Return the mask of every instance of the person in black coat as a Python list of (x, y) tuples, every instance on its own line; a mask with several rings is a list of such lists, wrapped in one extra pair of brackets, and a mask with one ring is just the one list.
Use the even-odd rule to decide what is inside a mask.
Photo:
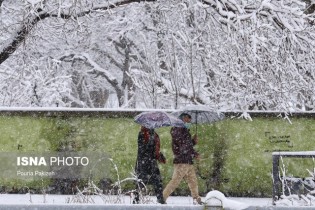
[(142, 180), (145, 185), (153, 185), (154, 190), (157, 197), (157, 202), (164, 204), (165, 202), (163, 198), (163, 191), (162, 180), (159, 168), (157, 162), (165, 163), (166, 161), (165, 157), (160, 151), (160, 140), (158, 135), (153, 129), (149, 129), (143, 126), (142, 126), (138, 136), (138, 152), (135, 170), (136, 172), (137, 178)]

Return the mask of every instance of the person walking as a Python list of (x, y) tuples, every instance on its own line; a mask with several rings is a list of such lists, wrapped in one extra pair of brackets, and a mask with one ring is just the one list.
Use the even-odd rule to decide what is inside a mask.
[(183, 179), (187, 182), (188, 185), (191, 192), (191, 195), (195, 204), (202, 204), (201, 198), (199, 195), (197, 178), (195, 170), (193, 163), (193, 159), (199, 159), (200, 155), (195, 151), (193, 147), (198, 143), (198, 139), (196, 135), (192, 138), (189, 129), (191, 120), (191, 116), (187, 113), (183, 113), (178, 117), (185, 122), (185, 127), (172, 127), (171, 131), (172, 141), (172, 148), (174, 157), (173, 161), (174, 169), (172, 178), (165, 188), (163, 192), (163, 197), (165, 202), (170, 195), (178, 186)]
[(145, 185), (153, 185), (154, 190), (157, 197), (157, 202), (162, 204), (166, 204), (163, 198), (163, 191), (162, 180), (159, 168), (157, 162), (158, 160), (161, 164), (166, 162), (165, 156), (160, 152), (160, 139), (157, 133), (153, 129), (149, 129), (143, 126), (142, 126), (138, 136), (138, 151), (136, 165), (135, 169), (137, 178), (142, 180)]

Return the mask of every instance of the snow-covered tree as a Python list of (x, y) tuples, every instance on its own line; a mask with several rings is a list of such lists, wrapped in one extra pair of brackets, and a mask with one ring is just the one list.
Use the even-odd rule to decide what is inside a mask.
[(81, 0), (72, 1), (68, 0), (55, 1), (51, 0), (26, 0), (19, 2), (11, 0), (1, 1), (0, 74), (2, 89), (0, 96), (3, 106), (52, 106), (97, 107), (112, 106), (129, 107), (166, 108), (177, 108), (189, 103), (212, 104), (221, 109), (228, 110), (264, 109), (271, 110), (314, 110), (314, 104), (314, 39), (314, 1), (306, 0), (257, 1), (245, 0), (226, 0), (222, 1), (204, 0), (158, 0), (154, 1), (128, 0), (98, 0), (93, 2)]

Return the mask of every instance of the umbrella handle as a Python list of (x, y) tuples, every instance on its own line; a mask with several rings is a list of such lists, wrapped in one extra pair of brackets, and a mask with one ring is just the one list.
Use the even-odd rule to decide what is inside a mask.
[(195, 132), (197, 136), (197, 130), (198, 120), (198, 116), (196, 115), (198, 115), (197, 111), (195, 115), (196, 127)]

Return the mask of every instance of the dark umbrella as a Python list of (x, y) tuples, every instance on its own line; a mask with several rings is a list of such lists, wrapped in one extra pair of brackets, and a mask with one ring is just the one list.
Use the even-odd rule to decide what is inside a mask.
[(196, 134), (197, 132), (197, 124), (199, 123), (213, 123), (224, 119), (224, 114), (214, 110), (207, 106), (203, 105), (192, 105), (188, 106), (172, 113), (173, 116), (179, 117), (182, 113), (186, 113), (192, 116), (191, 123), (192, 123), (196, 124)]
[(172, 115), (162, 111), (153, 111), (149, 112), (144, 112), (136, 116), (134, 119), (135, 122), (147, 128), (152, 129), (169, 126), (178, 127), (184, 127), (184, 122), (181, 120)]

